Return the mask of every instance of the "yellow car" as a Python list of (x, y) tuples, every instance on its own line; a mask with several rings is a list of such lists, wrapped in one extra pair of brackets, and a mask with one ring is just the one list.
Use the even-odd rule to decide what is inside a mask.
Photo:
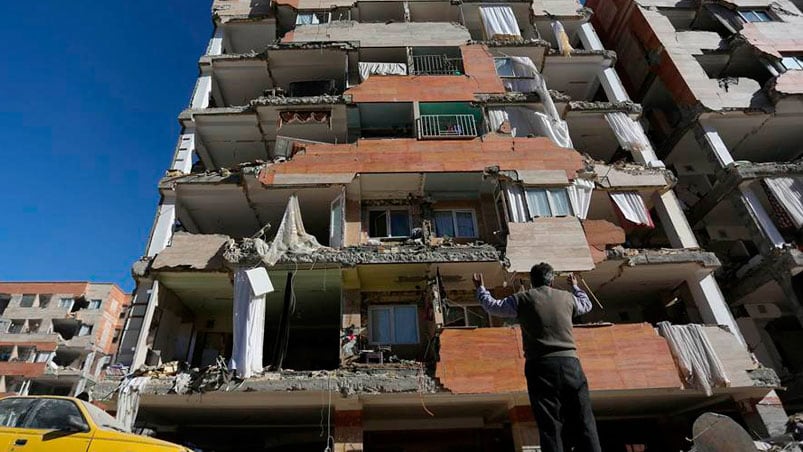
[(0, 399), (0, 452), (192, 452), (188, 449), (172, 443), (130, 433), (111, 416), (96, 406), (74, 398), (50, 396), (33, 396), (29, 397), (11, 397)]

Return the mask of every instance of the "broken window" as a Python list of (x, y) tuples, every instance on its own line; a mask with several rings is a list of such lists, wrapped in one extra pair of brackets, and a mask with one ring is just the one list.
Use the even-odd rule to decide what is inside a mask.
[(788, 57), (784, 57), (781, 59), (781, 63), (786, 70), (803, 70), (803, 56), (790, 56)]
[[(0, 426), (7, 427), (12, 427), (19, 428), (23, 427), (23, 421), (31, 411), (32, 407), (40, 401), (39, 399), (31, 398), (8, 398), (0, 401)], [(11, 383), (7, 386), (13, 386)]]
[(36, 294), (23, 294), (20, 303), (20, 307), (28, 308), (32, 307), (34, 303), (36, 298)]
[(52, 300), (53, 294), (39, 294), (39, 307), (43, 309), (47, 308), (51, 300)]
[(8, 333), (13, 334), (21, 334), (25, 323), (25, 319), (13, 319), (15, 320), (11, 320), (11, 323), (9, 328)]
[(74, 298), (60, 298), (58, 305), (59, 308), (70, 309), (72, 308), (74, 302)]
[(775, 20), (768, 10), (764, 9), (755, 9), (753, 10), (742, 10), (738, 11), (740, 17), (746, 22), (770, 22)]
[(418, 321), (418, 310), (416, 305), (391, 305), (387, 306), (369, 306), (369, 339), (372, 344), (415, 344), (419, 343)]
[(435, 232), (438, 237), (477, 238), (477, 226), (475, 214), (474, 210), (440, 210), (435, 212), (434, 218), (435, 222)]
[(93, 325), (81, 325), (78, 335), (79, 336), (87, 336), (91, 334), (93, 329)]
[(527, 205), (530, 217), (549, 217), (568, 216), (572, 215), (571, 205), (570, 204), (568, 194), (565, 188), (526, 188)]
[(0, 348), (0, 361), (5, 362), (9, 361), (11, 359), (11, 355), (13, 351), (13, 346), (3, 346), (1, 347)]
[(54, 354), (53, 352), (36, 352), (35, 362), (40, 363), (45, 363), (49, 362), (51, 358)]
[(371, 210), (369, 213), (369, 236), (373, 238), (407, 237), (410, 236), (411, 226), (410, 228), (411, 221), (408, 209), (383, 209), (381, 210)]
[(100, 309), (102, 302), (102, 300), (98, 299), (93, 299), (89, 301), (88, 309), (91, 310), (96, 310)]

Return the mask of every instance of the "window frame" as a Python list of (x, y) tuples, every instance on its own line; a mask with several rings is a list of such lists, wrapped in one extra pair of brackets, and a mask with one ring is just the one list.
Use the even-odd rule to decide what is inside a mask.
[[(332, 12), (323, 10), (301, 10), (297, 12), (295, 22), (295, 26), (312, 25), (319, 25), (328, 24), (332, 22)], [(303, 15), (314, 15), (318, 16), (319, 23), (299, 23), (298, 20)], [(325, 21), (320, 20), (325, 17)]]
[[(57, 305), (59, 309), (72, 309), (73, 306), (75, 302), (74, 298), (64, 297), (60, 297), (59, 300), (58, 305)], [(63, 305), (64, 302), (68, 302), (66, 306)]]
[[(88, 324), (81, 324), (80, 328), (79, 326), (79, 331), (76, 333), (75, 337), (84, 337), (91, 336), (93, 333), (94, 325)], [(81, 334), (85, 327), (88, 329), (86, 333), (87, 334)]]
[[(459, 303), (451, 303), (447, 308), (448, 310), (457, 309), (462, 309), (463, 313), (462, 325), (455, 325), (448, 323), (450, 327), (480, 328), (485, 328), (481, 326), (469, 325), (469, 308), (480, 308), (482, 311), (487, 322), (488, 327), (493, 327), (493, 317), (485, 311), (479, 303), (469, 303), (465, 304)], [(444, 313), (444, 326), (447, 325), (446, 313)]]
[[(27, 293), (29, 294), (22, 294), (20, 299), (19, 306), (21, 308), (32, 308), (37, 304), (38, 294), (33, 294)], [(30, 300), (30, 304), (26, 305), (25, 303), (26, 299)]]
[[(370, 207), (368, 210), (367, 226), (368, 237), (372, 239), (397, 239), (408, 238), (411, 236), (413, 227), (412, 222), (412, 214), (409, 206), (390, 206), (388, 207)], [(408, 231), (407, 235), (396, 236), (392, 235), (391, 222), (391, 211), (404, 211), (407, 213), (408, 225)], [(376, 236), (371, 234), (371, 229), (372, 225), (371, 220), (371, 212), (386, 212), (386, 226), (388, 235), (384, 236)]]
[[(563, 186), (523, 186), (524, 194), (524, 198), (527, 205), (527, 213), (531, 221), (536, 218), (550, 218), (571, 217), (575, 215), (568, 192), (567, 187)], [(533, 191), (537, 190), (546, 192), (547, 198), (547, 202), (550, 212), (548, 216), (538, 215), (537, 217), (534, 213), (529, 200), (529, 191)], [(555, 215), (555, 203), (553, 199), (552, 191), (562, 191), (566, 196), (568, 211), (568, 215)]]
[[(368, 306), (368, 342), (372, 345), (419, 345), (421, 342), (419, 320), (419, 312), (418, 305), (413, 303), (401, 304), (380, 304)], [(415, 332), (416, 342), (397, 342), (395, 331), (395, 309), (400, 308), (413, 308), (415, 312)], [(373, 322), (374, 312), (382, 310), (390, 310), (390, 332), (391, 340), (387, 342), (380, 342), (374, 340)]]
[[(103, 299), (90, 299), (89, 303), (87, 307), (88, 310), (100, 310), (103, 303)], [(93, 303), (97, 303), (97, 307), (93, 307)]]
[[(452, 216), (452, 223), (455, 234), (452, 238), (471, 239), (475, 239), (479, 237), (478, 224), (476, 210), (472, 208), (456, 208), (452, 209), (435, 209), (433, 212), (433, 220), (435, 220), (435, 215), (440, 212), (451, 212)], [(458, 230), (457, 213), (471, 213), (474, 235), (468, 236), (459, 234)], [(434, 222), (433, 226), (437, 237), (448, 237), (442, 235), (437, 232), (437, 222)]]
[[(788, 56), (782, 56), (780, 63), (783, 68), (784, 68), (784, 72), (789, 71), (796, 71), (803, 70), (803, 56), (799, 55), (790, 55)], [(787, 66), (784, 60), (793, 60), (798, 67), (796, 68), (791, 68)]]
[[(771, 13), (769, 9), (742, 9), (737, 11), (740, 18), (746, 23), (760, 23), (773, 22), (778, 21), (775, 16)], [(769, 20), (750, 20), (748, 17), (749, 13), (760, 19), (759, 13), (765, 15)]]

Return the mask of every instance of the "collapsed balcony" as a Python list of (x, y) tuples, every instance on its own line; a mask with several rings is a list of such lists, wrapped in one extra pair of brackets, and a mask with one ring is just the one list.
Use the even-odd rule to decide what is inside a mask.
[(247, 105), (250, 101), (266, 94), (280, 94), (293, 97), (332, 95), (342, 94), (348, 83), (348, 74), (357, 74), (357, 53), (355, 48), (348, 43), (336, 42), (329, 42), (318, 44), (279, 44), (270, 46), (260, 53), (207, 56), (202, 57), (200, 62), (202, 77), (210, 77), (196, 88), (210, 91), (208, 105), (220, 107)]

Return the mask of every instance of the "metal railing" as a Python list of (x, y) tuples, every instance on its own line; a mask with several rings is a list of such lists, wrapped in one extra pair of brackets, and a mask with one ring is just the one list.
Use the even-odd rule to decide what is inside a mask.
[(413, 65), (411, 71), (411, 75), (463, 75), (463, 64), (461, 58), (449, 58), (444, 55), (412, 55)]
[(477, 137), (477, 131), (476, 122), (473, 115), (465, 114), (458, 114), (456, 115), (422, 115), (418, 121), (418, 133), (419, 139), (448, 138)]

